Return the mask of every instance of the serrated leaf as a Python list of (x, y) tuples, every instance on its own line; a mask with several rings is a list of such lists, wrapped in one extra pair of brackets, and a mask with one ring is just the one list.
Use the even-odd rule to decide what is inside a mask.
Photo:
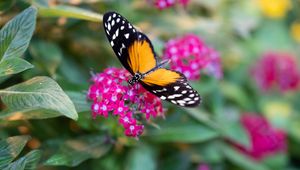
[(151, 130), (146, 136), (148, 139), (153, 141), (160, 142), (182, 142), (189, 143), (204, 142), (211, 139), (215, 138), (219, 136), (219, 133), (212, 129), (205, 126), (199, 124), (195, 125), (187, 124), (180, 124), (178, 125), (173, 125), (169, 126), (159, 129)]
[(151, 147), (146, 145), (142, 145), (138, 147), (135, 147), (129, 154), (128, 161), (125, 162), (127, 162), (126, 169), (131, 170), (142, 170), (140, 169), (147, 170), (153, 170), (157, 169), (157, 167), (155, 157), (155, 153), (154, 148)]
[(28, 62), (25, 60), (21, 58), (12, 57), (10, 58), (4, 59), (0, 61), (0, 77), (6, 76), (19, 73), (28, 69), (33, 68), (33, 65), (32, 65)]
[(66, 166), (73, 167), (78, 165), (84, 161), (90, 158), (98, 158), (102, 156), (107, 153), (110, 149), (111, 148), (111, 144), (110, 143), (106, 143), (106, 137), (104, 136), (94, 135), (96, 136), (88, 136), (82, 137), (79, 139), (72, 140), (68, 140), (62, 145), (57, 153), (49, 158), (44, 164), (46, 165), (59, 166)]
[(15, 137), (10, 137), (6, 139), (0, 141), (0, 169), (2, 169), (5, 167), (18, 156), (24, 147), (27, 142), (30, 138), (29, 136), (13, 136)]
[(39, 6), (39, 15), (45, 17), (66, 17), (70, 18), (81, 19), (96, 22), (101, 22), (102, 20), (102, 15), (96, 13), (88, 10), (72, 6), (62, 5), (57, 5), (55, 6), (47, 7), (43, 6)]
[(27, 48), (32, 35), (35, 28), (36, 20), (36, 16), (37, 10), (33, 7), (29, 7), (21, 13), (8, 22), (0, 31), (0, 58), (5, 59), (5, 58), (14, 57), (19, 57), (24, 53)]
[[(13, 86), (0, 91), (1, 98), (3, 102), (6, 106), (8, 111), (13, 112), (11, 111), (16, 111), (20, 112), (25, 111), (30, 111), (43, 109), (59, 113), (59, 115), (63, 115), (72, 119), (77, 120), (78, 116), (74, 105), (70, 99), (55, 81), (47, 77), (36, 77), (27, 81)], [(53, 117), (58, 116), (58, 114), (54, 114)]]
[(35, 170), (37, 166), (39, 159), (40, 161), (41, 155), (41, 151), (37, 150), (34, 150), (30, 152), (16, 161), (10, 164), (2, 170)]

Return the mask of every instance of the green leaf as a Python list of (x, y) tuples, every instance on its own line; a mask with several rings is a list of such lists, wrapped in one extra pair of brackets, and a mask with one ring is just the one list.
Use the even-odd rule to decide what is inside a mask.
[(0, 31), (0, 58), (2, 58), (2, 60), (6, 58), (13, 57), (19, 57), (24, 53), (27, 48), (32, 35), (35, 28), (37, 10), (33, 7), (29, 7), (21, 13), (8, 22)]
[(45, 17), (66, 17), (70, 18), (81, 19), (96, 22), (101, 22), (102, 20), (102, 15), (98, 14), (94, 12), (76, 7), (63, 5), (58, 5), (56, 6), (47, 7), (43, 6), (39, 6), (39, 15)]
[(151, 147), (146, 145), (142, 145), (138, 147), (136, 147), (129, 153), (128, 162), (126, 169), (131, 170), (142, 170), (140, 169), (147, 170), (153, 170), (157, 169), (157, 167), (155, 157), (155, 153), (154, 148)]
[(17, 111), (21, 114), (16, 116), (22, 119), (24, 115), (22, 112), (33, 111), (42, 109), (57, 112), (58, 113), (49, 116), (49, 117), (53, 117), (58, 116), (58, 114), (63, 115), (72, 119), (77, 120), (78, 116), (74, 105), (70, 99), (63, 91), (55, 81), (47, 77), (36, 77), (27, 81), (13, 86), (0, 91), (1, 99), (8, 109), (7, 112)]
[(286, 168), (284, 167), (287, 167), (289, 161), (288, 157), (286, 153), (275, 153), (277, 154), (269, 155), (262, 160), (262, 162), (273, 170), (281, 170)]
[(242, 169), (247, 170), (268, 170), (268, 168), (263, 165), (259, 163), (254, 161), (255, 160), (251, 160), (251, 158), (244, 155), (240, 153), (234, 149), (229, 146), (225, 145), (223, 145), (222, 148), (223, 153), (228, 160), (237, 165)]
[(195, 125), (187, 124), (180, 124), (178, 125), (169, 125), (163, 128), (159, 129), (151, 130), (146, 136), (148, 139), (153, 141), (160, 142), (182, 142), (189, 143), (204, 142), (211, 139), (215, 138), (219, 136), (219, 133), (210, 128), (207, 127), (199, 124)]
[(10, 137), (6, 139), (0, 141), (0, 169), (2, 169), (5, 167), (18, 156), (24, 147), (27, 142), (30, 138), (29, 136), (13, 136), (15, 137)]
[(104, 136), (94, 135), (96, 136), (85, 136), (75, 140), (68, 140), (62, 145), (57, 153), (49, 158), (44, 164), (46, 165), (59, 166), (66, 166), (73, 167), (78, 165), (84, 161), (90, 158), (98, 158), (106, 154), (110, 149), (112, 145), (111, 144), (106, 142), (107, 138)]
[(63, 57), (62, 51), (61, 50), (59, 46), (51, 42), (48, 42), (40, 40), (38, 41), (33, 41), (30, 46), (29, 49), (30, 52), (36, 61), (37, 61), (51, 74), (49, 75), (54, 75), (56, 71), (56, 70), (60, 64)]
[(83, 112), (90, 111), (90, 109), (91, 111), (90, 106), (92, 104), (88, 103), (87, 99), (86, 94), (72, 91), (68, 91), (66, 92), (67, 94), (70, 98), (74, 104), (76, 109), (78, 113)]
[(281, 51), (293, 50), (294, 49), (294, 45), (290, 35), (289, 36), (289, 31), (287, 26), (285, 25), (286, 23), (281, 20), (266, 20), (268, 21), (262, 23), (261, 27), (254, 36), (254, 37), (256, 41), (254, 42), (257, 49), (259, 53), (265, 52), (266, 49), (270, 50)]
[(226, 82), (222, 82), (221, 86), (220, 87), (221, 91), (226, 98), (231, 100), (238, 104), (241, 107), (249, 110), (251, 107), (251, 102), (248, 97), (245, 93), (242, 88), (235, 84)]
[(3, 0), (5, 1), (0, 1), (0, 14), (4, 13), (4, 12), (9, 10), (15, 3), (17, 1), (13, 0)]
[(35, 170), (37, 166), (39, 159), (40, 161), (41, 155), (41, 151), (37, 150), (34, 150), (30, 152), (16, 161), (10, 164), (2, 170)]
[(4, 59), (0, 61), (0, 77), (1, 77), (14, 74), (19, 73), (28, 69), (33, 68), (33, 65), (32, 65), (28, 62), (25, 60), (21, 58), (12, 57), (10, 58)]
[(222, 134), (226, 139), (230, 139), (230, 140), (238, 143), (247, 148), (249, 148), (251, 147), (251, 143), (248, 134), (242, 125), (237, 121), (233, 121), (231, 122), (227, 121), (224, 121), (220, 122), (221, 126)]
[(204, 124), (210, 127), (214, 128), (218, 128), (218, 124), (217, 124), (210, 119), (209, 114), (210, 113), (206, 113), (204, 110), (200, 110), (195, 108), (184, 108), (185, 111), (192, 117), (203, 124)]

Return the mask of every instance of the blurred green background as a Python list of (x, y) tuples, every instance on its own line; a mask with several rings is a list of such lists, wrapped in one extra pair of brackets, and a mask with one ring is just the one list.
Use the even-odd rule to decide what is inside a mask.
[[(157, 169), (164, 170), (206, 170), (210, 169), (223, 170), (279, 170), (284, 169), (293, 170), (300, 169), (300, 114), (299, 116), (300, 100), (299, 87), (282, 92), (276, 85), (267, 91), (260, 89), (250, 71), (266, 52), (287, 53), (297, 59), (291, 65), (299, 71), (300, 41), (300, 0), (189, 0), (185, 6), (178, 1), (168, 8), (158, 9), (154, 0), (3, 0), (0, 3), (0, 59), (0, 138), (0, 169), (41, 169), (54, 170), (58, 169), (149, 170)], [(150, 38), (158, 55), (162, 56), (165, 43), (170, 39), (190, 33), (195, 34), (220, 53), (224, 77), (219, 80), (207, 75), (201, 75), (201, 79), (191, 83), (204, 99), (200, 107), (193, 109), (182, 108), (168, 103), (163, 103), (166, 109), (165, 118), (157, 118), (146, 124), (144, 133), (138, 140), (126, 137), (114, 118), (91, 118), (90, 103), (85, 97), (90, 84), (91, 72), (100, 72), (109, 66), (122, 67), (107, 41), (102, 25), (102, 15), (107, 11), (118, 11)], [(268, 122), (270, 126), (257, 127), (262, 136), (272, 139), (272, 133), (264, 133), (268, 128), (279, 129), (284, 135), (284, 150), (271, 149), (262, 159), (243, 152), (239, 145), (253, 149), (253, 141), (259, 141), (260, 137), (254, 139), (241, 120), (241, 116), (250, 114), (259, 116)]]

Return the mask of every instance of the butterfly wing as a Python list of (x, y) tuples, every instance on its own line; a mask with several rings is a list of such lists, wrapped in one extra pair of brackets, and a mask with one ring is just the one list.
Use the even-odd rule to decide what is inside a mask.
[(194, 107), (200, 104), (201, 100), (201, 98), (197, 91), (194, 90), (188, 83), (186, 77), (182, 74), (178, 72), (162, 68), (159, 68), (145, 76), (141, 83), (146, 89), (162, 99), (181, 106), (190, 107)]
[(115, 53), (125, 68), (132, 74), (139, 72), (144, 73), (155, 67), (157, 64), (156, 55), (154, 51), (151, 43), (147, 36), (140, 32), (131, 24), (130, 24), (128, 20), (119, 14), (115, 12), (106, 12), (103, 17), (103, 25), (108, 39)]
[[(156, 55), (153, 49), (151, 42), (147, 36), (142, 33), (138, 31), (129, 23), (127, 19), (123, 17), (119, 14), (115, 12), (106, 12), (103, 17), (103, 23), (106, 35), (115, 53), (125, 68), (133, 75), (136, 73), (145, 73), (154, 68), (158, 66)], [(145, 76), (140, 82), (143, 86), (146, 89), (162, 99), (181, 106), (191, 107), (196, 106), (200, 103), (201, 100), (199, 95), (188, 83), (184, 75), (181, 74), (181, 73), (161, 68), (155, 70), (145, 75)]]

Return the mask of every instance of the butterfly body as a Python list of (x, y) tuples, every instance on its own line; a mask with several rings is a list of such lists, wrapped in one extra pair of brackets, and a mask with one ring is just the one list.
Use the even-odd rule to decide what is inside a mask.
[(168, 63), (169, 61), (158, 62), (158, 58), (148, 37), (134, 28), (132, 24), (125, 18), (116, 12), (106, 12), (103, 17), (103, 23), (106, 34), (112, 48), (122, 64), (132, 75), (132, 78), (127, 82), (132, 85), (139, 82), (144, 88), (162, 99), (181, 106), (192, 107), (197, 106), (201, 100), (200, 96), (188, 83), (184, 75), (178, 72), (169, 70), (164, 68)]

